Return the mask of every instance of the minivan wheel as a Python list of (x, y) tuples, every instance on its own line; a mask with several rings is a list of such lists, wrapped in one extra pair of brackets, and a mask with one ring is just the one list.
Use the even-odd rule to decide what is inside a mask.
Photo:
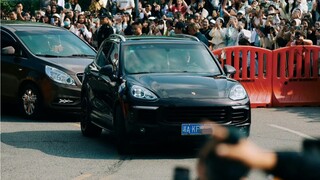
[(82, 109), (81, 114), (81, 122), (80, 120), (81, 130), (82, 134), (87, 137), (96, 137), (100, 136), (102, 132), (102, 128), (99, 127), (93, 124), (91, 121), (90, 115), (91, 111), (90, 104), (89, 106), (88, 101), (86, 97), (84, 97), (82, 98), (81, 109)]
[(115, 121), (115, 135), (117, 148), (119, 153), (122, 154), (128, 154), (131, 152), (130, 139), (126, 131), (124, 117), (120, 107), (118, 106), (116, 110)]
[(39, 91), (34, 85), (28, 84), (22, 88), (19, 94), (19, 108), (24, 116), (31, 119), (39, 118), (42, 112), (42, 101), (41, 96)]

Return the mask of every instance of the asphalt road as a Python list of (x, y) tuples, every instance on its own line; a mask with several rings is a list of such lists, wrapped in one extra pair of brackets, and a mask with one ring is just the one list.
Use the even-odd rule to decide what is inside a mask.
[[(196, 161), (195, 151), (188, 151), (182, 152), (181, 149), (175, 148), (165, 145), (155, 146), (151, 148), (141, 147), (139, 153), (126, 156), (122, 156), (117, 153), (112, 139), (105, 131), (100, 138), (93, 139), (83, 137), (80, 131), (79, 120), (77, 117), (71, 116), (49, 114), (48, 118), (36, 121), (30, 120), (26, 120), (16, 115), (15, 111), (6, 109), (1, 114), (1, 180), (35, 180), (39, 179), (66, 180), (71, 179), (75, 180), (108, 179), (114, 180), (130, 179), (137, 180), (144, 179), (148, 180), (153, 179), (169, 180), (173, 179), (174, 168), (178, 166), (189, 168), (192, 179), (196, 177), (195, 169)], [(297, 108), (291, 107), (289, 108), (270, 108), (266, 109), (260, 108), (252, 110), (252, 129), (250, 139), (262, 147), (272, 150), (290, 150), (301, 151), (301, 143), (304, 138), (311, 138), (320, 137), (320, 107), (301, 107)], [(251, 171), (249, 178), (254, 180), (265, 179), (265, 175), (259, 171)]]

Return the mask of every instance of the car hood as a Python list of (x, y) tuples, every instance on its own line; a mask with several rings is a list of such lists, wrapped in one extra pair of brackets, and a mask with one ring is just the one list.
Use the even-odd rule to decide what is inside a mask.
[(225, 76), (217, 77), (198, 76), (190, 75), (153, 75), (148, 74), (146, 75), (138, 75), (133, 77), (135, 81), (140, 83), (143, 87), (147, 88), (153, 91), (162, 98), (224, 98), (228, 96), (228, 92), (232, 82), (235, 82), (228, 80)]
[(61, 67), (69, 70), (75, 72), (84, 72), (85, 67), (93, 61), (93, 58), (64, 58), (58, 57), (60, 58), (43, 58), (44, 60), (54, 64)]

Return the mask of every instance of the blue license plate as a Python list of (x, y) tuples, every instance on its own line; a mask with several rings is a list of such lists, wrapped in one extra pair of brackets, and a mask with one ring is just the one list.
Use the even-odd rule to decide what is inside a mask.
[(193, 123), (189, 124), (182, 124), (181, 127), (181, 135), (185, 136), (186, 135), (198, 135), (211, 134), (211, 126), (207, 124)]

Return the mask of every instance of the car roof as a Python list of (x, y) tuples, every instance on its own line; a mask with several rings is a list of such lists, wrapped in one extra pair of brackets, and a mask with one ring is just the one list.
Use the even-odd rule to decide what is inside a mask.
[(197, 38), (197, 37), (189, 35), (184, 34), (172, 36), (154, 36), (150, 35), (136, 36), (124, 36), (117, 34), (113, 34), (109, 36), (109, 39), (117, 39), (122, 43), (126, 44), (139, 43), (155, 43), (153, 42), (162, 43), (168, 43), (169, 40), (170, 42), (171, 43), (188, 43), (197, 44), (202, 42)]
[(4, 20), (0, 20), (1, 28), (5, 28), (13, 32), (18, 31), (38, 31), (51, 29), (63, 30), (62, 28), (51, 25), (50, 24), (42, 23), (27, 21), (22, 21)]

